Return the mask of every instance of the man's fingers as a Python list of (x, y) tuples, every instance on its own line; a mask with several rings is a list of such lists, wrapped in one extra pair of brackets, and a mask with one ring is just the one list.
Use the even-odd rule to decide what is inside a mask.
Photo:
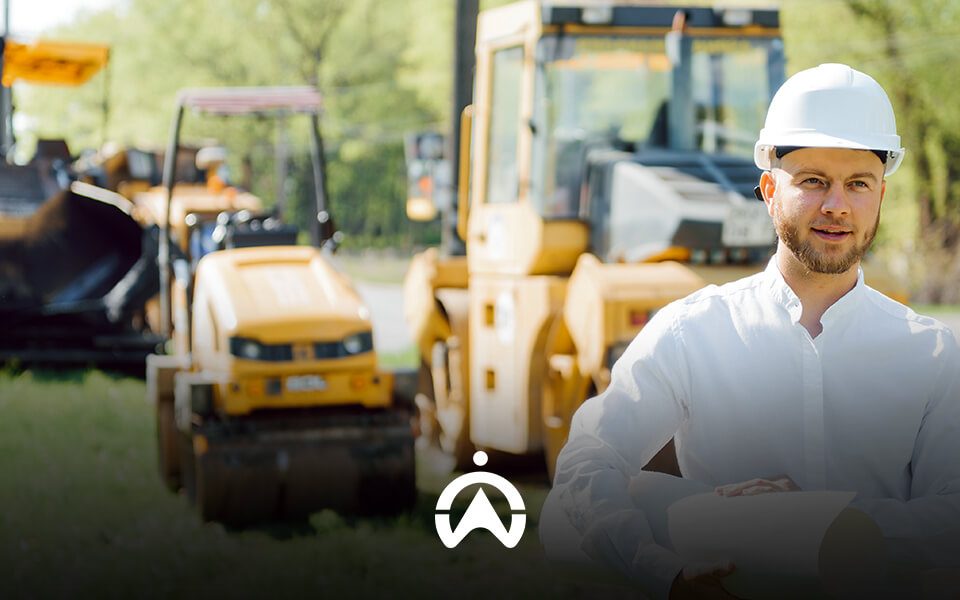
[(800, 491), (800, 487), (788, 476), (783, 476), (773, 481), (784, 491)]
[(763, 493), (797, 491), (801, 490), (798, 485), (789, 477), (785, 475), (779, 475), (769, 479), (758, 478), (744, 482), (715, 487), (715, 492), (720, 495), (726, 497), (745, 496), (755, 495)]
[(743, 490), (741, 493), (742, 496), (749, 496), (767, 493), (783, 491), (778, 486), (768, 483), (752, 486)]
[(736, 596), (729, 593), (723, 586), (722, 578), (734, 572), (735, 567), (731, 561), (696, 563), (685, 566), (681, 574), (676, 577), (670, 591), (670, 599), (675, 600), (691, 598), (701, 599), (739, 600)]
[(724, 496), (733, 496), (740, 495), (744, 489), (757, 485), (764, 480), (758, 479), (753, 479), (748, 481), (720, 486), (715, 489), (717, 493)]
[(712, 575), (718, 578), (723, 578), (728, 576), (735, 572), (736, 568), (734, 563), (728, 561), (726, 564), (724, 564), (715, 570), (713, 571)]
[(690, 580), (709, 578), (720, 578), (725, 577), (731, 574), (735, 571), (735, 566), (732, 561), (720, 561), (716, 562), (692, 563), (683, 568), (683, 575), (685, 579)]
[(737, 600), (737, 597), (729, 593), (723, 586), (723, 578), (734, 572), (736, 566), (730, 561), (695, 563), (685, 566), (681, 574), (677, 576), (671, 588), (670, 599), (690, 598), (705, 599)]
[(749, 481), (719, 487), (716, 491), (723, 496), (736, 496), (743, 495), (746, 490), (759, 486), (764, 484), (765, 480), (759, 479), (754, 479)]

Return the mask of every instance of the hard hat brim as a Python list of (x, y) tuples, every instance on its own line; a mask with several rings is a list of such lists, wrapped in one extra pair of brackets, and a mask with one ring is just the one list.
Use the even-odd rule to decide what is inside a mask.
[(779, 146), (785, 147), (845, 149), (871, 151), (888, 151), (888, 159), (885, 164), (884, 176), (890, 175), (899, 168), (906, 150), (899, 146), (899, 136), (883, 136), (890, 138), (896, 137), (896, 140), (890, 139), (877, 139), (875, 144), (866, 144), (853, 141), (848, 138), (837, 137), (815, 132), (794, 133), (788, 136), (783, 136), (783, 140), (763, 140), (763, 134), (761, 131), (761, 140), (755, 144), (754, 159), (756, 166), (762, 170), (770, 170), (774, 149)]

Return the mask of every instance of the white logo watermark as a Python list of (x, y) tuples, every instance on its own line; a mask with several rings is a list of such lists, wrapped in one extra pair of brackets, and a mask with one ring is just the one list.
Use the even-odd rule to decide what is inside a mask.
[[(477, 471), (462, 475), (453, 480), (442, 492), (437, 502), (435, 520), (438, 535), (446, 548), (454, 548), (474, 529), (485, 529), (492, 533), (506, 548), (513, 548), (518, 544), (523, 534), (526, 523), (525, 507), (521, 496), (516, 487), (503, 477), (487, 471)], [(455, 530), (451, 529), (450, 512), (454, 498), (465, 488), (477, 484), (487, 484), (499, 490), (506, 498), (511, 511), (511, 520), (509, 530), (506, 528), (482, 489), (478, 490)], [(477, 467), (483, 467), (489, 459), (484, 451), (477, 451), (472, 458)]]

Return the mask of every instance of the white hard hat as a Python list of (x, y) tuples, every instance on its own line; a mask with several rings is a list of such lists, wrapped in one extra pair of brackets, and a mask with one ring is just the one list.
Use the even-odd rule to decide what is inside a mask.
[(783, 84), (772, 99), (763, 129), (755, 146), (755, 163), (761, 170), (771, 169), (771, 157), (775, 149), (806, 147), (843, 148), (878, 151), (879, 156), (886, 152), (885, 175), (890, 175), (899, 167), (905, 152), (897, 133), (894, 113), (890, 102), (882, 87), (870, 76), (841, 64), (824, 64), (796, 73)]

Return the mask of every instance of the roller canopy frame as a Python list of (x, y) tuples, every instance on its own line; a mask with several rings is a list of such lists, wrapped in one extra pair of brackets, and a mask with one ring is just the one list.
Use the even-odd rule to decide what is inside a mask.
[(214, 115), (230, 116), (241, 115), (263, 115), (278, 116), (286, 114), (309, 114), (318, 115), (323, 107), (321, 94), (312, 86), (279, 86), (277, 87), (245, 87), (195, 88), (182, 90), (177, 97), (177, 108), (188, 108), (194, 111)]
[(176, 179), (176, 161), (169, 157), (176, 157), (180, 144), (180, 134), (185, 111), (215, 116), (257, 116), (274, 118), (298, 114), (307, 115), (310, 120), (311, 154), (312, 158), (317, 215), (327, 215), (327, 221), (313, 223), (312, 237), (315, 245), (320, 246), (334, 234), (329, 213), (324, 150), (319, 125), (319, 117), (323, 106), (321, 93), (313, 86), (274, 86), (260, 87), (187, 88), (178, 92), (163, 169), (162, 184), (166, 191), (165, 219), (162, 224), (158, 261), (160, 272), (160, 307), (161, 333), (169, 337), (172, 331), (171, 302), (169, 297), (170, 237), (169, 225), (174, 183)]

